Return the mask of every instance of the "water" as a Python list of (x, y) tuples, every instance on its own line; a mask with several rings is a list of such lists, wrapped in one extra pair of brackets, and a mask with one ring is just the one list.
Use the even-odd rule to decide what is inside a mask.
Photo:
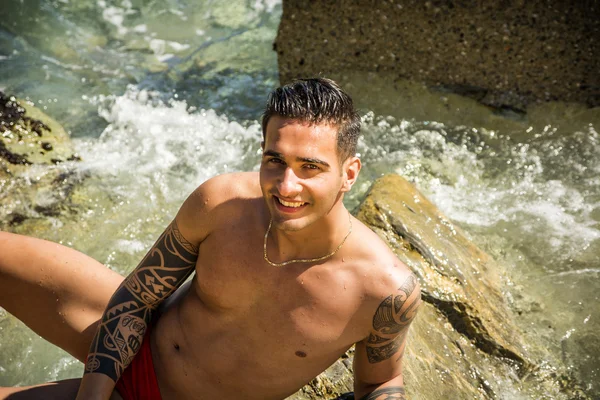
[[(184, 198), (201, 182), (221, 172), (258, 169), (261, 134), (257, 120), (267, 93), (278, 84), (275, 53), (271, 50), (281, 12), (279, 1), (168, 1), (164, 2), (67, 0), (23, 2), (0, 0), (10, 16), (0, 21), (0, 89), (31, 100), (62, 123), (70, 132), (83, 162), (36, 168), (0, 188), (0, 221), (17, 212), (32, 217), (36, 224), (11, 227), (14, 231), (33, 234), (77, 248), (123, 274), (131, 270), (173, 216)], [(594, 395), (599, 396), (600, 350), (598, 297), (600, 281), (600, 112), (571, 105), (553, 104), (532, 109), (527, 116), (499, 115), (469, 100), (451, 94), (431, 92), (409, 83), (399, 91), (390, 89), (384, 80), (369, 80), (377, 95), (361, 90), (366, 78), (347, 76), (347, 88), (356, 93), (366, 122), (359, 148), (365, 169), (346, 204), (356, 206), (374, 178), (395, 171), (413, 181), (439, 208), (468, 232), (473, 240), (502, 264), (507, 301), (522, 316), (518, 323), (545, 346), (553, 350)], [(41, 340), (8, 315), (0, 315), (0, 385), (31, 384), (81, 375), (81, 365)], [(82, 210), (75, 215), (41, 216), (16, 194), (56, 168), (87, 178), (78, 197)], [(503, 396), (511, 399), (512, 387)]]

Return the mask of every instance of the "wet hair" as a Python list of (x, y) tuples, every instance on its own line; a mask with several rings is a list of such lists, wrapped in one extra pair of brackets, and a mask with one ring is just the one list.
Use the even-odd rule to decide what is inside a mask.
[(299, 79), (276, 89), (270, 94), (262, 118), (262, 125), (263, 139), (265, 139), (268, 122), (272, 116), (279, 116), (296, 120), (314, 125), (323, 124), (331, 124), (338, 127), (337, 138), (338, 157), (343, 161), (356, 154), (356, 147), (360, 131), (361, 121), (350, 96), (346, 93), (332, 80), (324, 78), (312, 78), (310, 79)]

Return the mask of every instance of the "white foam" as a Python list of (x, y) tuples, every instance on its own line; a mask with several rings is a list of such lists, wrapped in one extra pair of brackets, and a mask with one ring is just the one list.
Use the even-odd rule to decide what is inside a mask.
[(169, 9), (168, 11), (174, 15), (175, 15), (179, 16), (182, 20), (186, 20), (187, 18), (184, 12), (180, 10), (171, 8), (173, 9)]
[[(583, 268), (585, 269), (580, 269), (561, 272), (559, 273), (552, 274), (549, 276), (555, 277), (559, 277), (571, 275), (579, 275), (596, 274), (600, 274), (600, 268)], [(588, 321), (584, 321), (585, 324)]]
[(172, 41), (169, 41), (167, 42), (171, 49), (172, 49), (176, 52), (179, 52), (184, 51), (190, 48), (190, 45), (188, 44), (184, 44)]
[[(82, 168), (113, 181), (115, 192), (120, 188), (130, 197), (133, 188), (144, 193), (144, 187), (153, 194), (158, 189), (163, 196), (171, 196), (174, 192), (179, 197), (186, 195), (203, 181), (219, 173), (251, 168), (256, 165), (256, 151), (259, 147), (261, 135), (259, 125), (255, 123), (246, 128), (236, 122), (232, 122), (212, 110), (189, 111), (186, 102), (173, 100), (169, 104), (153, 101), (153, 93), (130, 88), (125, 95), (108, 100), (108, 106), (101, 106), (99, 113), (110, 123), (99, 139), (78, 139), (76, 143), (78, 152), (83, 157)], [(106, 99), (98, 99), (99, 104), (107, 103)]]
[(159, 60), (165, 60), (169, 58), (173, 57), (173, 54), (167, 51), (178, 52), (187, 50), (190, 48), (190, 44), (184, 44), (172, 41), (168, 41), (160, 39), (153, 38), (147, 35), (144, 39), (148, 41), (150, 49), (152, 50)]
[(125, 10), (121, 8), (115, 7), (106, 7), (102, 13), (103, 19), (112, 24), (117, 28), (119, 35), (127, 34), (128, 30), (123, 24), (125, 17)]
[(166, 41), (161, 39), (155, 39), (151, 37), (144, 38), (148, 41), (150, 49), (154, 52), (155, 55), (162, 55), (165, 53), (166, 45)]
[[(132, 3), (128, 0), (121, 0), (121, 8), (113, 5), (109, 6), (105, 0), (98, 0), (96, 4), (102, 11), (102, 18), (109, 23), (113, 25), (117, 28), (118, 35), (122, 36), (128, 33), (129, 29), (123, 26), (127, 15), (137, 14), (137, 11), (132, 8)], [(141, 25), (138, 25), (133, 31), (140, 32), (135, 30), (136, 28), (140, 29)]]
[[(519, 235), (527, 234), (537, 238), (549, 248), (565, 257), (573, 256), (600, 238), (600, 233), (597, 222), (590, 216), (598, 204), (590, 203), (584, 194), (597, 178), (590, 178), (585, 186), (574, 186), (567, 175), (549, 181), (544, 175), (544, 163), (555, 162), (552, 142), (546, 141), (541, 149), (533, 149), (527, 144), (505, 144), (511, 148), (501, 154), (495, 155), (493, 160), (478, 156), (477, 152), (456, 140), (448, 140), (457, 132), (450, 132), (444, 125), (436, 123), (415, 125), (409, 121), (396, 122), (393, 118), (375, 118), (372, 114), (365, 117), (365, 138), (360, 147), (366, 169), (372, 164), (385, 164), (378, 169), (395, 170), (413, 182), (450, 218), (461, 223), (494, 229), (494, 225), (507, 221)], [(576, 154), (573, 159), (563, 161), (565, 170), (585, 172), (590, 167), (589, 163), (580, 166), (581, 161)], [(480, 130), (478, 134), (492, 137), (494, 133)], [(590, 168), (600, 167), (600, 156)], [(600, 152), (600, 145), (592, 149)], [(595, 137), (590, 135), (591, 146)], [(430, 129), (416, 128), (424, 125)]]
[(139, 33), (146, 33), (148, 28), (146, 24), (142, 24), (135, 26), (133, 29), (134, 32)]
[(269, 12), (269, 13), (273, 11), (275, 7), (281, 4), (281, 0), (255, 0), (254, 4), (251, 6), (257, 11), (262, 11)]
[(122, 252), (133, 255), (138, 254), (146, 250), (147, 250), (147, 244), (142, 242), (138, 240), (117, 240), (117, 249)]

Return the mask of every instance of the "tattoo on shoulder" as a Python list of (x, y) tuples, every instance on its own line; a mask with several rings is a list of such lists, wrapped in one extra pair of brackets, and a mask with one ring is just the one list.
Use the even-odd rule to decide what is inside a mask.
[(198, 255), (198, 246), (191, 243), (186, 239), (185, 239), (181, 233), (175, 220), (174, 220), (170, 226), (170, 230), (173, 232), (173, 236), (176, 240), (189, 254), (194, 255)]
[(362, 397), (360, 400), (406, 400), (404, 387), (389, 387), (387, 388), (378, 389)]
[(373, 318), (372, 329), (366, 344), (366, 348), (368, 359), (370, 363), (376, 363), (389, 359), (395, 354), (403, 355), (405, 341), (405, 337), (407, 333), (407, 328), (415, 316), (420, 300), (420, 292), (416, 290), (417, 284), (416, 278), (411, 274), (398, 290), (398, 293), (391, 295), (384, 299), (377, 309)]

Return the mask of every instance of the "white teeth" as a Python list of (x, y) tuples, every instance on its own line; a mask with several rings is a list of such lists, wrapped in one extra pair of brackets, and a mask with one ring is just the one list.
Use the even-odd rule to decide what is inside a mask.
[(279, 202), (283, 205), (287, 207), (291, 207), (296, 208), (301, 206), (305, 204), (302, 202), (288, 202), (278, 198)]

